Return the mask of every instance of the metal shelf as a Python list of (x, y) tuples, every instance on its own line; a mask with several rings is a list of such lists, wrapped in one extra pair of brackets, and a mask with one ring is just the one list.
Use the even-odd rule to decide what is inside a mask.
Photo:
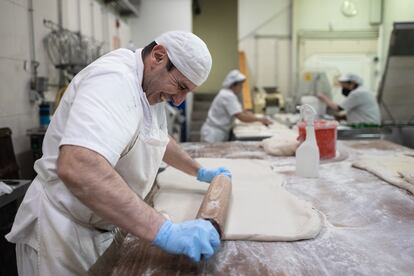
[(133, 16), (138, 17), (139, 13), (137, 7), (140, 1), (134, 0), (134, 4), (133, 4), (128, 0), (104, 0), (105, 4), (110, 6), (116, 10), (121, 16)]

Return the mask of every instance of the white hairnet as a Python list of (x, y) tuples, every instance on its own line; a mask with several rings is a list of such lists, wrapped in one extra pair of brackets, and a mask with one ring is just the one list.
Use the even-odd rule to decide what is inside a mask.
[(240, 82), (245, 80), (246, 78), (246, 76), (236, 69), (232, 70), (231, 70), (226, 77), (223, 82), (222, 85), (224, 88), (228, 88), (236, 82)]
[(167, 55), (174, 66), (186, 77), (197, 86), (200, 86), (207, 78), (210, 72), (212, 64), (212, 58), (206, 44), (197, 36), (190, 32), (178, 31), (171, 31), (163, 34), (154, 40), (157, 44), (162, 45), (167, 49)]
[(360, 86), (364, 83), (363, 82), (362, 78), (357, 75), (349, 73), (347, 74), (341, 75), (339, 79), (337, 80), (340, 82), (348, 82), (352, 81), (356, 83)]

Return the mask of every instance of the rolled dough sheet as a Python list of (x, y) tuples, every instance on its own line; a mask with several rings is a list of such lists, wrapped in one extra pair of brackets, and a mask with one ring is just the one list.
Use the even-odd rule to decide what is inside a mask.
[(414, 194), (414, 156), (407, 154), (398, 154), (400, 155), (388, 156), (367, 156), (363, 157), (352, 164), (352, 166), (370, 172), (389, 183), (404, 189)]
[[(197, 159), (203, 166), (208, 167), (227, 166), (232, 172), (232, 197), (230, 201), (229, 211), (224, 231), (224, 240), (282, 241), (289, 241), (313, 238), (318, 235), (321, 228), (321, 216), (310, 204), (297, 198), (282, 187), (283, 177), (271, 170), (270, 163), (262, 160), (201, 158)], [(165, 171), (159, 174), (157, 180), (160, 189), (154, 198), (154, 208), (167, 215), (172, 221), (177, 222), (194, 219), (200, 206), (209, 184), (199, 182), (193, 177), (187, 175), (169, 166)]]

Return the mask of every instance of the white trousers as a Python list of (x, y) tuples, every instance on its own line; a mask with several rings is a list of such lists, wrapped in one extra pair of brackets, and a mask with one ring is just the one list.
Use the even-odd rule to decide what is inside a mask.
[(17, 243), (16, 246), (16, 255), (18, 274), (20, 276), (39, 276), (38, 259), (38, 252), (30, 246), (25, 244)]

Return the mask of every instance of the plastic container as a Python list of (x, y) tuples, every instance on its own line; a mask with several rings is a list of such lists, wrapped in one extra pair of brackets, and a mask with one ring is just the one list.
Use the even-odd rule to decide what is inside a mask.
[[(328, 159), (335, 158), (336, 154), (337, 127), (338, 123), (336, 121), (316, 120), (314, 123), (314, 127), (315, 131), (317, 144), (319, 149), (320, 157), (322, 159)], [(305, 122), (298, 123), (299, 135), (298, 140), (302, 143), (306, 138), (306, 133), (305, 129), (306, 125)]]
[(44, 102), (39, 105), (39, 120), (40, 126), (46, 127), (49, 125), (50, 121), (50, 113), (51, 107), (49, 103)]
[(317, 178), (319, 175), (319, 165), (320, 157), (315, 135), (314, 121), (316, 114), (316, 110), (310, 105), (306, 104), (299, 107), (301, 119), (303, 119), (303, 123), (306, 124), (306, 131), (307, 135), (305, 140), (297, 149), (295, 153), (296, 165), (296, 174), (303, 177), (312, 178)]

